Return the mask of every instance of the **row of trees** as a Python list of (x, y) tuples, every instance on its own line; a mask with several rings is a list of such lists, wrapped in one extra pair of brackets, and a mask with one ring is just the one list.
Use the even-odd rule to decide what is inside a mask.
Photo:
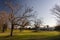
[[(0, 11), (0, 25), (2, 32), (5, 32), (7, 28), (9, 23), (10, 23), (11, 27), (10, 37), (11, 35), (12, 37), (14, 28), (15, 25), (20, 26), (20, 31), (22, 31), (23, 30), (25, 26), (30, 25), (30, 23), (31, 19), (29, 19), (34, 17), (33, 10), (33, 9), (28, 7), (24, 9), (24, 11), (23, 12), (18, 14), (17, 16), (17, 14), (21, 9), (22, 7), (18, 4), (15, 5), (15, 6), (9, 2), (5, 2), (5, 5), (10, 9), (7, 9), (11, 11), (10, 12), (4, 11)], [(34, 23), (35, 28), (38, 28), (42, 22), (40, 21), (42, 20), (34, 20), (35, 24)], [(19, 16), (18, 17), (18, 15), (19, 15)]]

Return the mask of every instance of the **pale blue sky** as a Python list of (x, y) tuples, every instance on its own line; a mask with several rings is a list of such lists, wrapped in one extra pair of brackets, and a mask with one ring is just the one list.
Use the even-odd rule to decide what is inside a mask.
[[(16, 3), (16, 2), (22, 5), (26, 6), (26, 5), (30, 7), (33, 7), (33, 11), (37, 11), (36, 14), (38, 14), (37, 17), (38, 18), (42, 17), (44, 21), (44, 24), (52, 26), (56, 24), (56, 21), (54, 17), (51, 13), (50, 9), (52, 9), (53, 8), (55, 4), (59, 4), (59, 0), (10, 0), (11, 2)], [(8, 0), (0, 0), (0, 10), (4, 9), (4, 5), (2, 4), (6, 1)]]
[(38, 18), (42, 17), (44, 21), (44, 24), (52, 26), (56, 24), (56, 21), (54, 17), (51, 13), (50, 9), (51, 9), (56, 5), (54, 4), (59, 4), (59, 0), (24, 0), (26, 1), (22, 0), (22, 2), (20, 2), (24, 5), (27, 4), (29, 6), (35, 8), (32, 10), (38, 11), (36, 13), (38, 14), (37, 18)]

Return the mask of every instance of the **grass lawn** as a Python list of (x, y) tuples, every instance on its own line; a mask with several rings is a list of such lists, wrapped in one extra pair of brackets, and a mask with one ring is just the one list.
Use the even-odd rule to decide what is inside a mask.
[(33, 32), (29, 30), (25, 30), (22, 32), (21, 32), (18, 30), (14, 30), (13, 35), (12, 37), (9, 37), (10, 32), (8, 31), (7, 31), (4, 33), (0, 33), (0, 40), (60, 40), (60, 32), (54, 31), (43, 31), (37, 32)]

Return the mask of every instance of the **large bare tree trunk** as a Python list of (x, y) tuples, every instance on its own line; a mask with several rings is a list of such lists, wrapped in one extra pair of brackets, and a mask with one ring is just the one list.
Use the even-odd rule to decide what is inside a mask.
[(11, 27), (11, 31), (10, 36), (13, 36), (13, 32), (14, 26), (12, 23)]

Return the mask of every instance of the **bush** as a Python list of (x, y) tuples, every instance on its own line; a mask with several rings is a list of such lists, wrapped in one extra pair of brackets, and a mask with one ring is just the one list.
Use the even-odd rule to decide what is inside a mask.
[(60, 31), (60, 25), (56, 25), (58, 26), (55, 26), (55, 30), (58, 31)]

